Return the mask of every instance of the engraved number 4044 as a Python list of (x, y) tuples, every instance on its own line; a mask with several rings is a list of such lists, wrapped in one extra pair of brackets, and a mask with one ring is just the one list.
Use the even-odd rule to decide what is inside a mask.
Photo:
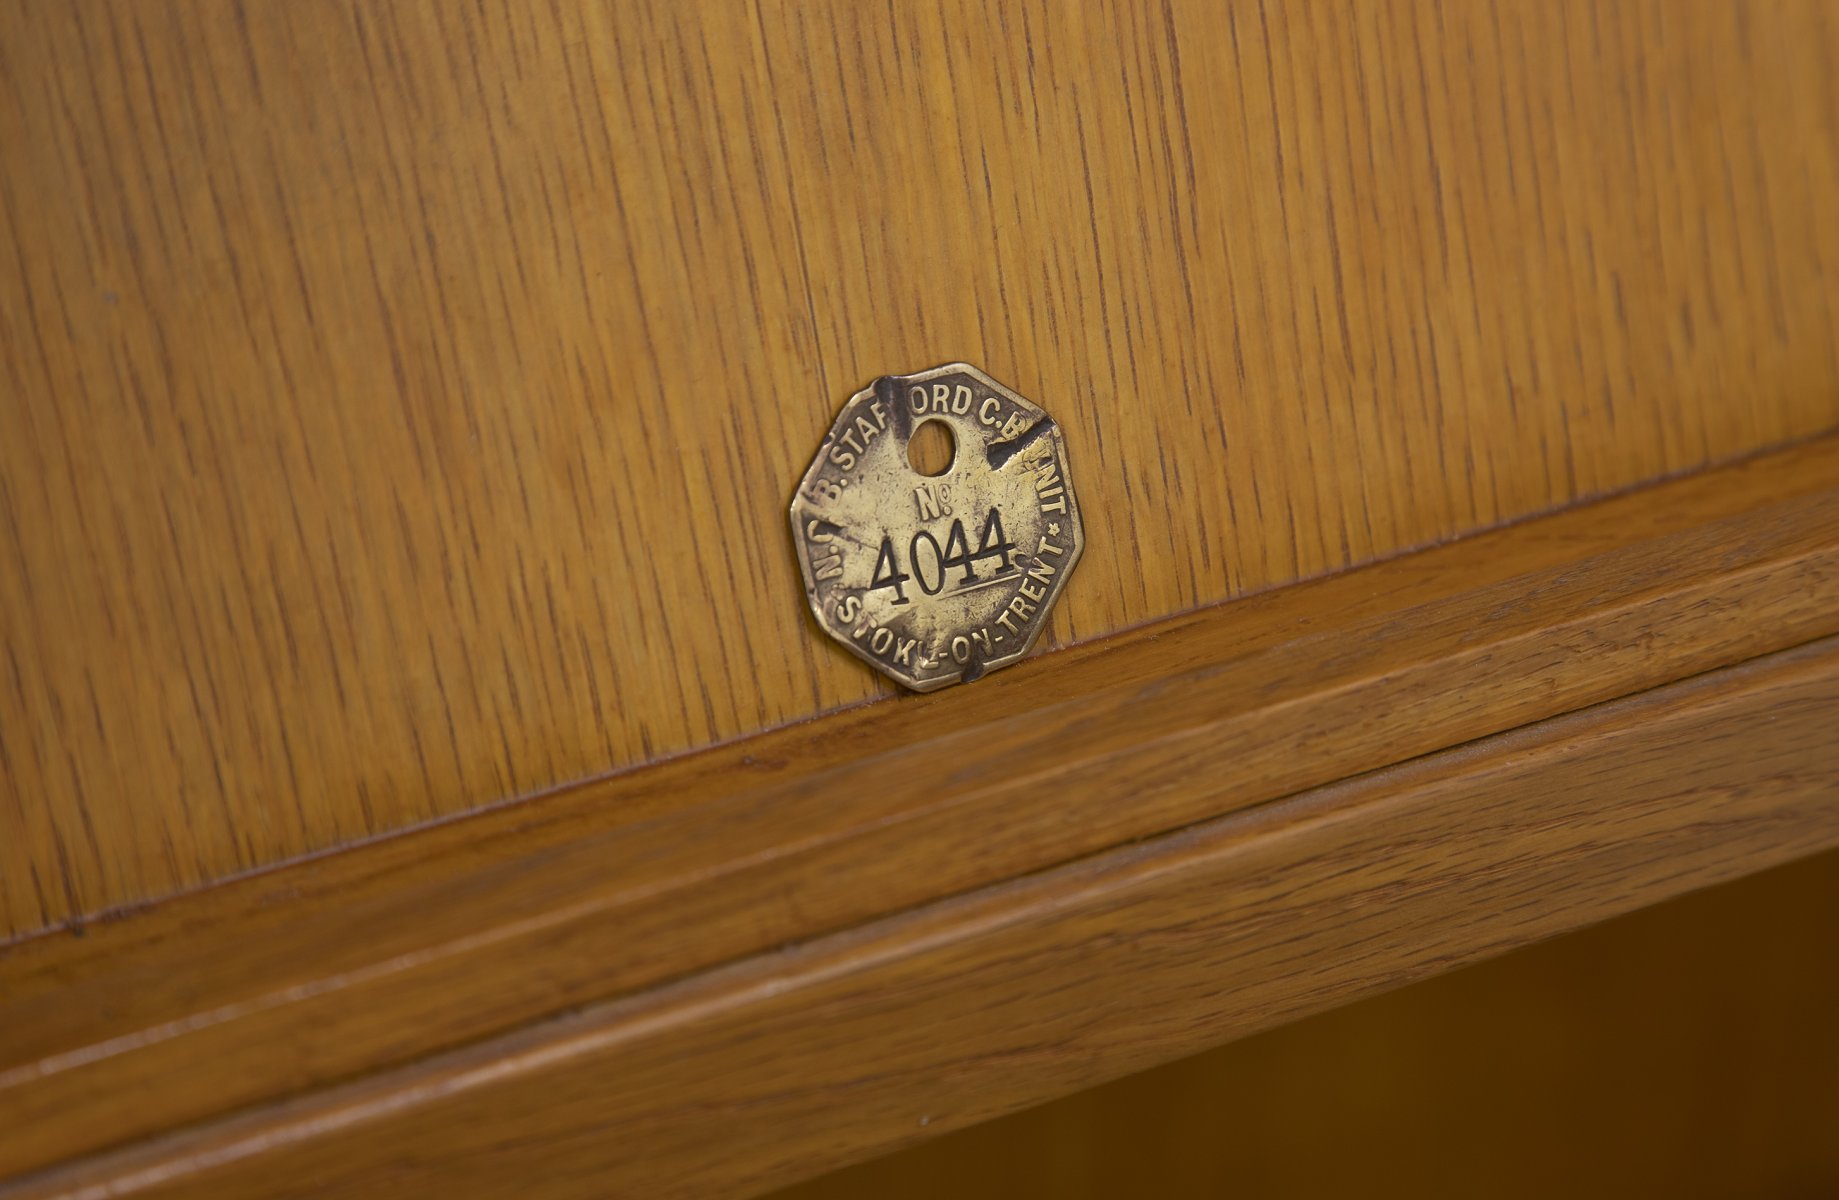
[[(973, 564), (987, 558), (996, 558), (999, 564), (994, 574), (1000, 575), (1015, 569), (1009, 557), (1014, 545), (1006, 539), (998, 510), (993, 507), (988, 512), (976, 551), (971, 553), (962, 520), (953, 520), (943, 548), (931, 532), (922, 530), (914, 534), (909, 544), (907, 560), (913, 573), (904, 572), (890, 536), (883, 538), (869, 590), (894, 589), (896, 605), (910, 603), (903, 586), (910, 580), (917, 583), (923, 593), (929, 596), (938, 594), (945, 586), (948, 572), (954, 568), (962, 569), (961, 584), (974, 583), (977, 578)], [(922, 555), (921, 546), (929, 548), (929, 555)]]

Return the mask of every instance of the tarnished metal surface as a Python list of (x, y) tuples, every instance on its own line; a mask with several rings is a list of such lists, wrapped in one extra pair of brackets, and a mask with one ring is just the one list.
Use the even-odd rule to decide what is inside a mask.
[[(884, 376), (846, 402), (793, 498), (790, 516), (809, 603), (820, 626), (858, 657), (911, 689), (925, 691), (977, 677), (1027, 654), (1083, 548), (1083, 534), (1060, 430), (1041, 408), (968, 365), (959, 362), (904, 376)], [(956, 444), (951, 464), (936, 475), (922, 474), (909, 459), (909, 443), (923, 423), (943, 422)]]

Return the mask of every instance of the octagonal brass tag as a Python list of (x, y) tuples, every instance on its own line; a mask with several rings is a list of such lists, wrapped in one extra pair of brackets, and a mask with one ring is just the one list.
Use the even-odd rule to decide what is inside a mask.
[[(1041, 408), (969, 365), (959, 362), (904, 376), (884, 376), (846, 402), (791, 502), (791, 523), (809, 602), (818, 624), (853, 653), (908, 688), (925, 691), (977, 677), (1022, 658), (1039, 634), (1083, 547), (1083, 534), (1060, 430)], [(908, 456), (914, 435), (930, 422), (942, 423), (954, 443), (949, 464), (936, 474), (923, 472)]]

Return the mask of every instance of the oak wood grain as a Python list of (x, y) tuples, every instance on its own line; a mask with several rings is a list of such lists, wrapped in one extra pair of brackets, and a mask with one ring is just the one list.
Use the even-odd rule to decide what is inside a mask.
[(1060, 645), (1386, 555), (1839, 425), (1833, 272), (1839, 260), (1839, 20), (1823, 0), (1736, 6), (1674, 3), (1316, 4), (675, 3), (452, 4), (0, 0), (0, 937), (33, 930), (879, 696), (877, 681), (806, 628), (780, 514), (789, 488), (841, 400), (872, 375), (967, 358), (1040, 400), (1064, 428), (1089, 522), (1089, 549), (1049, 634)]
[(1839, 638), (1826, 640), (1517, 731), (756, 958), (429, 1059), (18, 1181), (0, 1194), (13, 1198), (91, 1195), (303, 1197), (376, 1186), (464, 1197), (540, 1189), (542, 1196), (740, 1196), (1116, 1076), (1367, 994), (1839, 843)]
[(0, 1099), (2, 1175), (415, 1059), (693, 973), (1330, 782), (1839, 631), (1839, 437), (1074, 647), (962, 692), (863, 708), (159, 904), (140, 913), (0, 949)]

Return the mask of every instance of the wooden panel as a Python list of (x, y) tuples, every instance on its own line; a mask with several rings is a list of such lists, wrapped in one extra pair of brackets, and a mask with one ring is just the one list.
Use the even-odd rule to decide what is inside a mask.
[(540, 1185), (543, 1196), (739, 1196), (978, 1120), (1699, 887), (1839, 845), (1839, 638), (1683, 682), (673, 983), (472, 1046), (20, 1181), (3, 1196), (316, 1196), (388, 1180), (395, 1190), (486, 1197)]
[(775, 1200), (1006, 1200), (1024, 1195), (1083, 1200), (1136, 1196), (1181, 1200), (1243, 1195), (1285, 1200), (1357, 1195), (1377, 1200), (1486, 1195), (1501, 1200), (1620, 1200), (1633, 1195), (1739, 1199), (1839, 1194), (1839, 941), (1839, 856), (1828, 854), (1697, 894), (983, 1125), (776, 1194)]
[(16, 944), (0, 958), (0, 1119), (15, 1136), (0, 1144), (1, 1175), (418, 1059), (964, 891), (1039, 872), (1076, 857), (1839, 631), (1839, 438), (1076, 647), (962, 692), (858, 709), (625, 776), (184, 897), (123, 919)]
[(1050, 634), (1061, 645), (1839, 425), (1832, 275), (1839, 258), (1839, 20), (1822, 0), (1759, 5), (1519, 1), (1496, 5), (835, 3), (486, 5), (93, 0), (0, 0), (0, 915), (0, 934), (23, 931), (873, 697), (877, 682), (806, 628), (780, 514), (791, 482), (842, 398), (872, 375), (966, 357), (1045, 403), (1065, 430), (1090, 524), (1089, 549)]

